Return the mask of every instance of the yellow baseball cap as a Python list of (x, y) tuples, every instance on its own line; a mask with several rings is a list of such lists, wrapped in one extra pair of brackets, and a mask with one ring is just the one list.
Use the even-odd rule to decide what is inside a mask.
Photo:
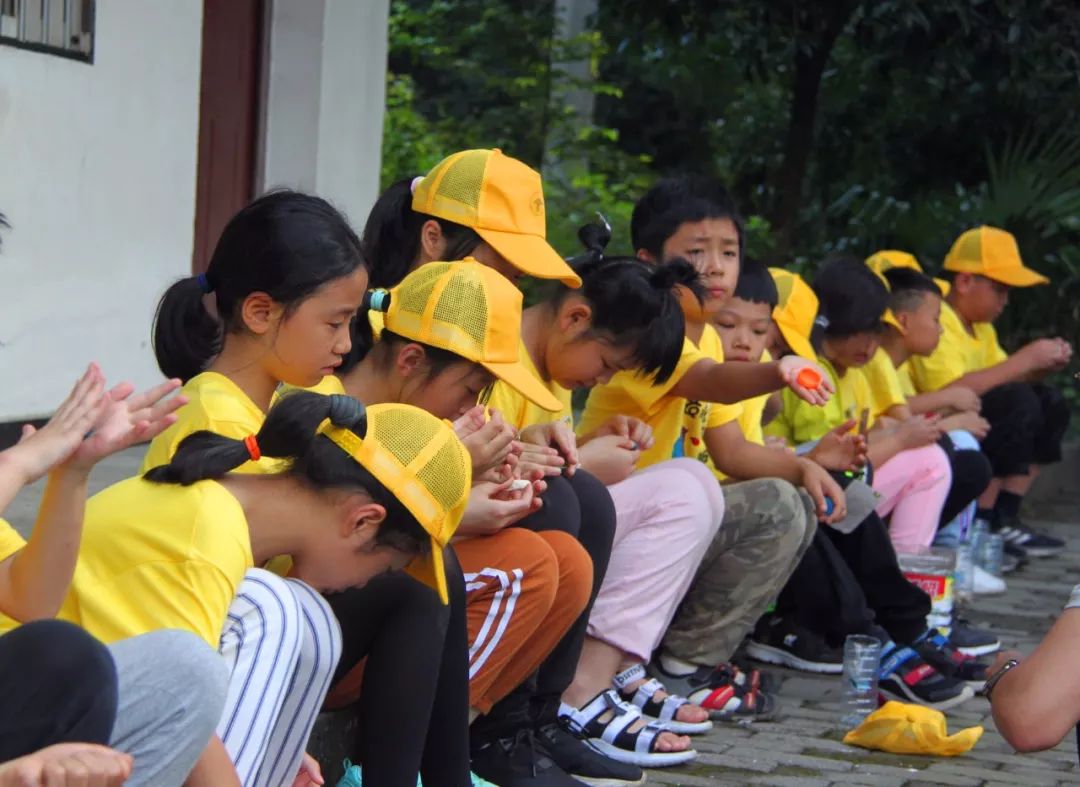
[(523, 396), (545, 410), (556, 412), (562, 409), (562, 404), (535, 375), (520, 362), (520, 329), (522, 318), (522, 293), (497, 271), (468, 258), (458, 262), (432, 262), (418, 268), (405, 277), (400, 284), (389, 290), (389, 299), (379, 298), (373, 292), (370, 301), (372, 311), (386, 311), (385, 328), (407, 339), (443, 349), (482, 366)]
[(810, 337), (819, 306), (818, 298), (811, 288), (798, 274), (779, 268), (768, 268), (776, 285), (779, 297), (777, 306), (773, 310), (773, 319), (790, 348), (798, 355), (813, 360), (817, 355), (810, 342)]
[(954, 243), (944, 261), (944, 268), (950, 271), (977, 274), (1012, 287), (1027, 287), (1049, 283), (1049, 279), (1024, 265), (1014, 235), (1003, 230), (984, 225), (964, 232)]
[(392, 403), (371, 405), (366, 408), (366, 430), (362, 438), (349, 429), (333, 425), (328, 419), (319, 430), (351, 456), (395, 496), (416, 519), (432, 539), (430, 554), (414, 559), (407, 569), (409, 574), (435, 590), (444, 604), (448, 604), (448, 592), (443, 557), (443, 552), (457, 529), (466, 506), (471, 486), (471, 457), (448, 423), (423, 410), (409, 405)]
[(523, 163), (496, 150), (478, 149), (458, 152), (444, 159), (414, 186), (412, 206), (413, 210), (472, 228), (501, 255), (524, 273), (538, 278), (559, 280), (571, 287), (581, 287), (580, 278), (546, 240), (545, 204), (540, 174)]
[[(866, 259), (866, 263), (870, 269), (883, 278), (885, 271), (897, 267), (903, 267), (912, 269), (921, 273), (925, 272), (914, 256), (908, 252), (893, 250), (883, 250), (875, 253)], [(938, 278), (932, 278), (933, 282), (938, 286), (942, 296), (947, 295), (951, 287), (948, 281)]]

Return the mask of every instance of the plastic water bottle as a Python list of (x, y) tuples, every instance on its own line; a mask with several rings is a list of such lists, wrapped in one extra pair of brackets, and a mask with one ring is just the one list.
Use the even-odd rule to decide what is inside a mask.
[(846, 639), (844, 645), (842, 718), (841, 722), (845, 729), (852, 729), (858, 726), (865, 717), (877, 709), (877, 686), (881, 657), (881, 643), (877, 638), (866, 635), (849, 635)]
[(956, 601), (966, 603), (971, 601), (974, 596), (974, 569), (976, 565), (976, 558), (973, 545), (969, 542), (960, 541), (955, 547), (954, 589)]
[(1000, 577), (1002, 573), (1002, 568), (1004, 553), (1004, 537), (999, 533), (991, 533), (987, 532), (982, 538), (979, 545), (979, 565), (990, 574)]

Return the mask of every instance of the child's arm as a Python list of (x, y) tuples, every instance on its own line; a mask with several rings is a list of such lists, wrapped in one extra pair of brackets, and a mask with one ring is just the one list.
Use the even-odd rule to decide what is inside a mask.
[(184, 783), (184, 787), (240, 787), (239, 777), (228, 753), (219, 737), (214, 735)]
[[(671, 389), (672, 395), (689, 400), (733, 404), (789, 387), (801, 398), (814, 405), (823, 405), (834, 391), (829, 375), (815, 362), (790, 354), (779, 360), (768, 363), (740, 362), (720, 362), (704, 359), (695, 363)], [(812, 369), (821, 385), (808, 389), (798, 379), (801, 371)]]
[(878, 429), (870, 432), (869, 437), (868, 458), (873, 466), (879, 467), (902, 451), (922, 447), (935, 442), (942, 436), (942, 430), (939, 419), (935, 417), (915, 416), (890, 429)]
[(0, 456), (0, 475), (9, 489), (13, 482), (20, 487), (49, 471), (49, 478), (32, 534), (25, 547), (0, 564), (0, 611), (21, 622), (54, 616), (67, 592), (73, 574), (80, 542), (88, 479), (92, 467), (105, 456), (151, 438), (175, 421), (173, 411), (187, 401), (182, 397), (162, 400), (181, 384), (175, 379), (132, 398), (132, 386), (125, 383), (104, 394), (104, 380), (97, 366), (93, 364), (47, 425), (39, 431), (24, 430), (24, 439)]
[[(846, 515), (843, 491), (824, 469), (811, 460), (761, 446), (746, 440), (735, 421), (719, 426), (706, 429), (704, 435), (705, 444), (716, 467), (724, 474), (736, 479), (749, 479), (767, 477), (781, 478), (795, 485), (804, 487), (814, 501), (819, 519), (827, 523), (842, 520)], [(833, 500), (834, 509), (831, 515), (826, 515), (825, 496)]]
[(912, 414), (919, 414), (952, 410), (960, 412), (971, 411), (978, 412), (981, 407), (980, 397), (970, 388), (955, 383), (939, 390), (916, 395), (908, 398), (908, 405)]
[(965, 386), (980, 395), (991, 389), (1007, 383), (1033, 379), (1064, 367), (1071, 359), (1072, 351), (1067, 342), (1058, 338), (1042, 338), (1029, 343), (1005, 360), (993, 366), (963, 375), (951, 384)]

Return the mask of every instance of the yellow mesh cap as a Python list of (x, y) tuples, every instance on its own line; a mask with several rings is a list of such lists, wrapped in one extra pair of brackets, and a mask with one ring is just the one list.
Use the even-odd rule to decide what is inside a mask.
[(811, 288), (798, 274), (779, 268), (768, 268), (778, 290), (778, 303), (773, 312), (773, 319), (789, 347), (799, 356), (810, 359), (817, 357), (810, 342), (810, 337), (819, 306), (818, 298)]
[(417, 183), (413, 191), (412, 210), (472, 228), (507, 261), (528, 275), (546, 279), (557, 279), (572, 287), (580, 287), (581, 281), (565, 261), (546, 241), (546, 213), (540, 174), (523, 163), (496, 150), (477, 149), (458, 152), (444, 159)]
[(368, 471), (394, 495), (417, 520), (431, 538), (431, 554), (413, 560), (408, 569), (409, 574), (435, 589), (444, 604), (448, 603), (448, 591), (442, 554), (457, 529), (466, 506), (471, 485), (471, 458), (449, 424), (418, 408), (402, 404), (378, 404), (366, 408), (367, 428), (365, 437), (361, 438), (350, 430), (324, 422), (320, 430)]
[[(866, 262), (869, 268), (881, 282), (887, 291), (891, 291), (891, 285), (888, 279), (885, 275), (885, 271), (898, 266), (890, 264), (885, 267), (881, 267), (884, 260), (880, 259), (880, 255), (889, 253), (904, 254), (914, 265), (905, 265), (901, 267), (913, 267), (919, 271), (918, 265), (913, 256), (900, 252), (882, 252), (877, 255), (876, 264), (871, 264), (871, 261), (874, 257), (868, 259)], [(901, 333), (905, 333), (904, 329), (890, 308), (886, 308), (882, 317), (882, 322), (892, 326)]]
[[(914, 256), (908, 252), (893, 250), (883, 250), (875, 253), (866, 259), (866, 263), (878, 276), (883, 276), (886, 271), (896, 267), (905, 267), (924, 273), (923, 269)], [(951, 284), (945, 280), (938, 278), (933, 278), (933, 282), (937, 285), (943, 296), (948, 294)], [(883, 321), (889, 322), (889, 311)]]
[(431, 262), (416, 269), (391, 290), (385, 320), (385, 328), (407, 339), (449, 351), (469, 361), (480, 364), (519, 393), (543, 409), (554, 412), (561, 410), (562, 405), (543, 383), (520, 362), (520, 329), (522, 317), (522, 293), (504, 277), (492, 269), (469, 258), (459, 262)]
[(988, 226), (982, 226), (963, 232), (955, 242), (944, 260), (944, 268), (951, 271), (977, 274), (1012, 287), (1027, 287), (1049, 283), (1049, 279), (1024, 265), (1014, 236), (1006, 231)]

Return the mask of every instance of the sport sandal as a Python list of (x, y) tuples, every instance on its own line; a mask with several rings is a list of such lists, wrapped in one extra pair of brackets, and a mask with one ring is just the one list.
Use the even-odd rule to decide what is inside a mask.
[[(633, 705), (620, 699), (618, 693), (612, 688), (597, 695), (585, 707), (578, 709), (564, 703), (560, 709), (560, 716), (571, 730), (587, 737), (590, 744), (607, 756), (615, 760), (644, 767), (667, 767), (689, 762), (696, 758), (697, 752), (692, 749), (679, 752), (666, 752), (656, 751), (659, 734), (669, 732), (658, 723), (649, 723), (637, 731), (628, 731), (636, 722), (644, 720), (639, 709)], [(605, 721), (600, 720), (606, 713), (610, 717)]]
[[(647, 677), (644, 665), (637, 664), (615, 675), (612, 681), (622, 700), (629, 702), (638, 708), (647, 721), (659, 721), (664, 728), (674, 733), (691, 735), (705, 733), (712, 729), (713, 723), (707, 719), (701, 722), (685, 722), (676, 719), (677, 712), (681, 707), (695, 704), (684, 697), (669, 693), (664, 685), (654, 678), (650, 678), (636, 688), (632, 694), (628, 693), (628, 686)], [(663, 700), (657, 701), (654, 696), (659, 692), (669, 694)]]

